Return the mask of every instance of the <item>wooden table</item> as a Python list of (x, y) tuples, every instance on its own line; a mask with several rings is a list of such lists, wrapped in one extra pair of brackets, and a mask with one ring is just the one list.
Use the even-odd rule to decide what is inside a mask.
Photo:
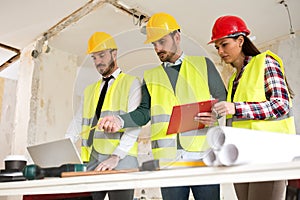
[(253, 182), (260, 181), (279, 180), (300, 179), (300, 161), (293, 161), (295, 162), (267, 164), (260, 164), (244, 165), (228, 167), (201, 167), (178, 169), (161, 169), (160, 171), (148, 172), (138, 172), (115, 174), (100, 175), (60, 178), (49, 178), (38, 180), (11, 182), (4, 182), (0, 183), (0, 196), (36, 194), (72, 193), (79, 192), (84, 192), (104, 190), (110, 190), (136, 188), (154, 188), (166, 186), (195, 185), (223, 183)]

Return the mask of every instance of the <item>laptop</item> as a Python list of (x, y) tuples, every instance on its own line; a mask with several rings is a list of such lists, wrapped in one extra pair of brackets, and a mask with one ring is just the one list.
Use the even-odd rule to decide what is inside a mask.
[(39, 166), (44, 168), (51, 167), (58, 167), (64, 164), (82, 164), (82, 161), (78, 152), (74, 144), (69, 137), (64, 139), (62, 139), (54, 141), (44, 143), (36, 145), (28, 146), (27, 149), (32, 159), (33, 163)]

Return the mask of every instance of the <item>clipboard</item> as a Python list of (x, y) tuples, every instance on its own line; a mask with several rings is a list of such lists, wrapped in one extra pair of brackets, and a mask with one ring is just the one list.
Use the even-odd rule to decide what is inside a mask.
[(211, 112), (211, 109), (214, 104), (218, 102), (218, 99), (212, 99), (214, 100), (210, 100), (192, 103), (173, 106), (172, 114), (171, 115), (169, 125), (167, 131), (167, 135), (172, 134), (194, 130), (201, 129), (205, 127), (205, 125), (196, 121), (194, 121), (194, 118), (198, 112)]

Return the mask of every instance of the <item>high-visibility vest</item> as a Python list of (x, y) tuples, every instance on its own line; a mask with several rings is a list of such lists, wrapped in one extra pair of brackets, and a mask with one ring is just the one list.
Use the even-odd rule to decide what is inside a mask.
[[(270, 51), (267, 51), (252, 58), (250, 62), (245, 67), (245, 69), (237, 87), (232, 102), (263, 102), (267, 100), (265, 93), (264, 83), (265, 61), (267, 55), (272, 56), (279, 64), (282, 72), (284, 75), (284, 69), (282, 61), (278, 56)], [(290, 107), (290, 111), (288, 114), (277, 119), (255, 120), (239, 119), (232, 115), (227, 115), (227, 122), (234, 127), (251, 129), (256, 130), (261, 130), (275, 132), (290, 133), (295, 134), (295, 127), (294, 118), (292, 112), (292, 102), (289, 96)], [(230, 78), (229, 83), (227, 101), (231, 103), (232, 90), (233, 86), (233, 82), (236, 76), (236, 73)]]
[[(94, 134), (93, 142), (92, 146), (87, 146), (87, 141), (89, 136), (92, 123), (99, 98), (100, 92), (100, 87), (102, 80), (90, 85), (85, 89), (84, 94), (84, 106), (83, 110), (82, 133), (81, 157), (84, 162), (89, 162), (90, 154), (93, 147), (98, 153), (105, 154), (111, 154), (119, 144), (122, 135), (124, 131), (123, 129), (116, 133), (106, 133), (96, 128)], [(120, 73), (107, 92), (103, 104), (101, 112), (100, 119), (105, 116), (114, 115), (118, 115), (123, 114), (128, 112), (128, 98), (132, 84), (136, 77), (124, 73)], [(136, 156), (137, 154), (137, 141), (129, 152), (129, 155)]]
[[(207, 68), (205, 57), (193, 56), (186, 56), (182, 62), (177, 81), (174, 93), (174, 91), (170, 82), (168, 76), (162, 66), (161, 66), (145, 71), (144, 78), (147, 88), (151, 97), (151, 134), (152, 152), (155, 159), (164, 158), (175, 158), (177, 147), (176, 134), (166, 135), (167, 130), (173, 106), (183, 104), (207, 100), (211, 99), (208, 85)], [(184, 149), (188, 151), (201, 151), (205, 140), (205, 136), (201, 134), (198, 130), (181, 133), (179, 136), (179, 142)]]

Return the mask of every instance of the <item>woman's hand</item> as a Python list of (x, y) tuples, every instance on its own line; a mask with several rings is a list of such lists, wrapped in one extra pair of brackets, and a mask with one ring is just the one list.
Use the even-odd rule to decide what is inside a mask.
[(225, 116), (229, 114), (235, 114), (235, 107), (234, 103), (224, 101), (220, 101), (222, 102), (219, 102), (215, 104), (214, 105), (212, 109), (213, 109), (213, 110), (216, 114), (217, 118)]

